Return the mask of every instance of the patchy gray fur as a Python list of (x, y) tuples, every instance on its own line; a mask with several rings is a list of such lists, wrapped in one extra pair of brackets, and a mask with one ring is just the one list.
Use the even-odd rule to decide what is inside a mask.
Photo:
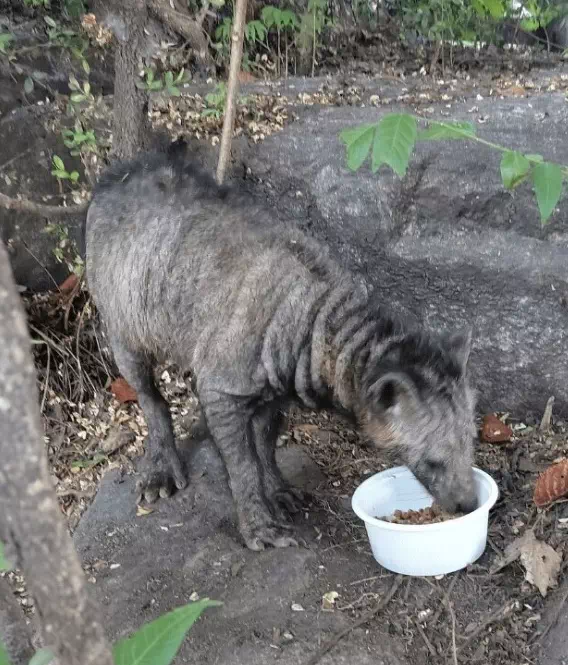
[(381, 298), (341, 269), (320, 245), (299, 232), (275, 224), (269, 212), (231, 188), (219, 188), (211, 178), (186, 161), (183, 147), (175, 144), (168, 153), (148, 154), (108, 172), (99, 183), (88, 213), (86, 229), (88, 284), (106, 326), (118, 367), (137, 392), (148, 423), (147, 466), (139, 489), (149, 501), (186, 485), (185, 474), (176, 451), (168, 407), (151, 379), (151, 367), (164, 356), (192, 371), (206, 425), (225, 461), (237, 510), (240, 532), (251, 549), (294, 544), (283, 508), (294, 509), (299, 494), (285, 484), (274, 458), (279, 412), (292, 398), (311, 408), (332, 407), (354, 416), (374, 443), (408, 465), (429, 490), (448, 510), (471, 510), (477, 507), (472, 475), (475, 400), (465, 372), (472, 337), (467, 334), (439, 337), (411, 330), (384, 308)]

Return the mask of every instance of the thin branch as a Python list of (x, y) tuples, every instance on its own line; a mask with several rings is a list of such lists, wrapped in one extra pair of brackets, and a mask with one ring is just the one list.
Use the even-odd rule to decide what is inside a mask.
[(217, 172), (217, 182), (222, 185), (229, 159), (236, 109), (237, 94), (239, 81), (239, 74), (241, 67), (246, 16), (247, 0), (236, 0), (236, 6), (233, 24), (229, 77), (228, 81), (225, 112)]
[(389, 592), (383, 597), (375, 607), (364, 614), (353, 624), (339, 633), (325, 645), (308, 661), (307, 665), (315, 665), (348, 634), (367, 623), (385, 608), (390, 602), (400, 587), (403, 579), (403, 575), (397, 575), (394, 580)]
[(50, 217), (78, 215), (86, 212), (89, 204), (87, 203), (67, 207), (39, 204), (35, 203), (26, 199), (14, 199), (4, 194), (0, 193), (0, 206), (6, 209), (21, 212), (27, 212), (35, 214), (39, 216)]

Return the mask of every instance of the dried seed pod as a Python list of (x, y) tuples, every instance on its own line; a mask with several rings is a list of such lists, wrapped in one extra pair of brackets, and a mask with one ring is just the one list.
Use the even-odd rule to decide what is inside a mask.
[(564, 459), (546, 469), (538, 478), (535, 486), (533, 498), (535, 504), (539, 507), (547, 505), (563, 497), (568, 495), (568, 459)]

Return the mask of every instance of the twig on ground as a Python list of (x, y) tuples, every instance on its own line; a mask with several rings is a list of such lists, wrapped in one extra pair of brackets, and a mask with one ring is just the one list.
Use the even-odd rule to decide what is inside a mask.
[(339, 633), (310, 658), (306, 665), (315, 665), (331, 650), (347, 635), (356, 629), (362, 626), (371, 620), (389, 604), (401, 585), (403, 579), (403, 575), (397, 575), (394, 580), (389, 592), (383, 597), (375, 607), (364, 614), (353, 624)]
[(546, 404), (543, 416), (539, 427), (541, 431), (545, 431), (549, 430), (551, 425), (552, 411), (555, 399), (555, 396), (550, 396)]
[(470, 632), (466, 635), (462, 636), (462, 641), (457, 651), (459, 653), (473, 640), (477, 637), (490, 625), (507, 617), (513, 611), (515, 602), (521, 603), (533, 595), (532, 593), (528, 593), (516, 599), (509, 598), (506, 602), (489, 615), (487, 618), (482, 621)]
[(38, 204), (26, 199), (15, 199), (0, 193), (0, 206), (9, 210), (13, 210), (21, 212), (29, 212), (40, 216), (49, 217), (76, 215), (85, 213), (88, 208), (88, 203), (66, 207), (62, 206)]
[(451, 617), (452, 627), (452, 651), (453, 661), (454, 665), (458, 665), (458, 660), (456, 644), (456, 620), (455, 613), (451, 601), (446, 594), (446, 600), (449, 612)]
[(568, 599), (568, 589), (567, 589), (561, 599), (556, 609), (555, 610), (551, 620), (548, 623), (545, 629), (540, 634), (536, 633), (530, 641), (532, 643), (536, 641), (542, 641), (551, 629), (557, 622)]
[(431, 657), (437, 660), (438, 656), (436, 651), (419, 622), (420, 621), (415, 621), (415, 624), (419, 633), (425, 644)]
[[(435, 626), (445, 608), (445, 604), (441, 603), (438, 608), (437, 613), (432, 617), (431, 625)], [(452, 593), (454, 587), (459, 577), (459, 571), (454, 577), (451, 582), (447, 590), (444, 594), (448, 596)]]

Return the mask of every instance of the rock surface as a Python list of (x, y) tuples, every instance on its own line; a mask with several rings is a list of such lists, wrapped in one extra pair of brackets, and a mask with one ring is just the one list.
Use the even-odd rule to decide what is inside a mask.
[[(314, 525), (322, 527), (322, 516), (313, 513), (297, 525), (306, 541), (306, 547), (283, 550), (271, 549), (256, 554), (241, 545), (235, 528), (233, 508), (223, 465), (211, 443), (202, 442), (193, 451), (191, 466), (194, 470), (189, 489), (169, 500), (156, 503), (155, 512), (143, 517), (136, 517), (133, 475), (121, 478), (115, 470), (105, 476), (95, 500), (81, 521), (74, 535), (75, 542), (84, 562), (92, 567), (96, 582), (91, 589), (101, 604), (108, 635), (113, 641), (129, 634), (146, 622), (186, 602), (193, 593), (224, 601), (223, 607), (209, 610), (190, 632), (175, 662), (223, 665), (305, 665), (320, 643), (352, 622), (347, 613), (321, 611), (321, 600), (324, 593), (341, 585), (377, 574), (377, 566), (368, 553), (356, 553), (339, 548), (326, 549), (317, 539)], [(355, 631), (321, 661), (322, 665), (340, 664), (367, 665), (403, 665), (406, 661), (385, 627), (379, 625), (367, 634), (364, 629)], [(299, 486), (313, 490), (322, 479), (318, 468), (298, 446), (278, 452), (282, 471)], [(292, 611), (292, 604), (302, 605), (303, 611)]]
[[(282, 217), (293, 217), (309, 232), (327, 242), (345, 265), (358, 271), (385, 293), (385, 301), (424, 320), (431, 328), (448, 329), (472, 325), (475, 333), (471, 367), (483, 409), (542, 412), (549, 396), (555, 395), (555, 415), (568, 414), (568, 364), (564, 361), (568, 351), (568, 210), (563, 199), (549, 224), (541, 228), (533, 193), (527, 184), (511, 195), (502, 189), (499, 173), (499, 153), (477, 144), (450, 141), (419, 144), (406, 177), (402, 181), (385, 167), (374, 175), (366, 164), (357, 174), (346, 169), (344, 148), (337, 135), (342, 129), (379, 119), (385, 109), (314, 107), (302, 110), (298, 121), (252, 149), (242, 158), (252, 175), (262, 180), (263, 193)], [(562, 94), (551, 94), (522, 99), (485, 99), (452, 104), (451, 110), (435, 106), (430, 117), (475, 121), (483, 138), (524, 151), (543, 154), (547, 159), (568, 165), (568, 145), (564, 139), (568, 118), (568, 107)], [(409, 110), (388, 107), (389, 112)]]

